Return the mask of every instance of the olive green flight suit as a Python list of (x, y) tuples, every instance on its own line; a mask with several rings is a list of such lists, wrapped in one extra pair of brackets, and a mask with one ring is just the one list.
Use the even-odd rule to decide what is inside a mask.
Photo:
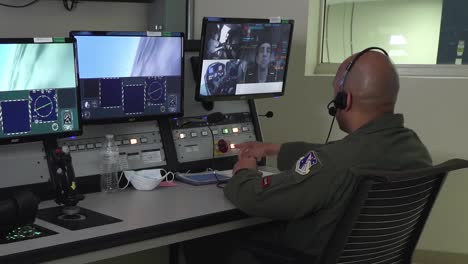
[(275, 230), (269, 230), (263, 238), (313, 255), (319, 255), (330, 238), (351, 197), (353, 191), (357, 186), (359, 179), (349, 173), (349, 168), (358, 168), (392, 170), (404, 170), (430, 166), (432, 162), (429, 152), (414, 131), (403, 126), (403, 116), (399, 114), (386, 114), (367, 124), (340, 140), (325, 145), (311, 144), (300, 142), (283, 144), (278, 155), (278, 168), (281, 172), (274, 175), (263, 177), (257, 170), (245, 169), (238, 171), (229, 182), (224, 189), (225, 196), (241, 210), (250, 215), (279, 220)]

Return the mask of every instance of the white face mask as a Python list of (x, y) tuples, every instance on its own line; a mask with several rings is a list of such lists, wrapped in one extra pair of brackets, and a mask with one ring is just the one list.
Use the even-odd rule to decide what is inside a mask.
[(151, 170), (129, 171), (124, 171), (125, 176), (127, 179), (127, 185), (122, 188), (122, 190), (126, 189), (131, 181), (136, 190), (152, 190), (155, 188), (164, 180), (168, 182), (172, 182), (175, 178), (173, 172), (167, 172), (163, 169), (149, 169)]

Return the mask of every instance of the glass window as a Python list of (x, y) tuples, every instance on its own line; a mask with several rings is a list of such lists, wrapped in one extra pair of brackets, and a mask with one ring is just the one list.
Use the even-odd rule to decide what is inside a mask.
[(377, 46), (385, 49), (396, 64), (419, 64), (432, 65), (436, 64), (455, 65), (468, 64), (468, 55), (465, 51), (465, 41), (468, 41), (468, 21), (466, 17), (468, 10), (468, 1), (463, 0), (352, 0), (326, 0), (324, 8), (321, 57), (320, 63), (339, 63), (352, 54), (371, 46)]

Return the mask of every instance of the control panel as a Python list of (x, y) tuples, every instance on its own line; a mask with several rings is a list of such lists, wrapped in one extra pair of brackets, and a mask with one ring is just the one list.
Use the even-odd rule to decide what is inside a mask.
[(238, 154), (235, 145), (240, 143), (257, 140), (255, 134), (255, 129), (249, 112), (237, 113), (225, 114), (223, 120), (213, 124), (208, 123), (205, 116), (179, 118), (171, 120), (171, 126), (178, 162), (181, 163), (216, 158), (220, 158), (234, 156)]
[(100, 173), (101, 150), (104, 146), (105, 138), (105, 134), (113, 134), (120, 153), (120, 161), (122, 169), (131, 169), (131, 170), (162, 166), (166, 165), (166, 159), (158, 125), (154, 120), (147, 122), (141, 122), (130, 124), (126, 123), (107, 125), (98, 125), (84, 126), (83, 135), (79, 137), (70, 138), (59, 140), (59, 146), (67, 145), (71, 152), (73, 164), (76, 176), (81, 176), (96, 175)]

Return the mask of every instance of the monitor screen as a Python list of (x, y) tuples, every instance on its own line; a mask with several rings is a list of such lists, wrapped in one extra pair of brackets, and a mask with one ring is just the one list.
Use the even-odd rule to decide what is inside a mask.
[(70, 32), (77, 42), (78, 60), (80, 75), (82, 117), (84, 123), (94, 123), (122, 121), (149, 120), (159, 116), (178, 115), (183, 113), (183, 33), (133, 32), (81, 32)]
[(202, 28), (200, 77), (197, 85), (196, 100), (216, 101), (279, 96), (284, 95), (284, 91), (293, 27), (293, 20), (283, 20), (273, 21), (265, 19), (208, 18), (204, 18)]
[(4, 144), (43, 139), (46, 136), (56, 136), (79, 135), (81, 131), (79, 115), (79, 97), (76, 65), (75, 60), (75, 45), (72, 39), (60, 38), (55, 39), (42, 38), (40, 39), (0, 39), (0, 121), (1, 125), (0, 142)]

